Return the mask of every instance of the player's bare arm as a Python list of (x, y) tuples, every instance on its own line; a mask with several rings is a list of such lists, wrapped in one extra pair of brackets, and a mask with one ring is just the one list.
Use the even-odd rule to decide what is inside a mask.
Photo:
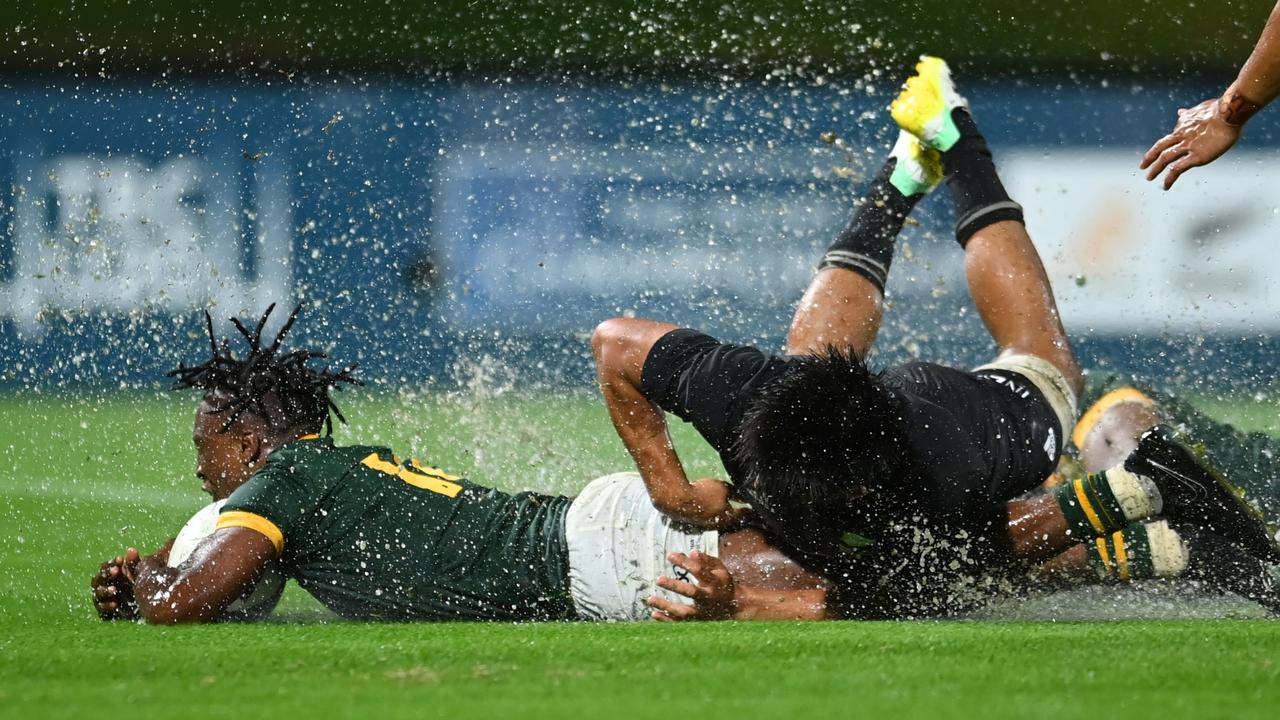
[(1238, 140), (1247, 121), (1280, 94), (1280, 2), (1271, 13), (1255, 47), (1234, 81), (1220, 97), (1207, 99), (1189, 109), (1179, 109), (1174, 129), (1154, 143), (1142, 158), (1140, 168), (1148, 170), (1147, 179), (1152, 181), (1164, 173), (1163, 189), (1169, 190), (1181, 175), (1190, 169), (1208, 164), (1227, 152)]
[(717, 479), (703, 479), (690, 483), (680, 460), (671, 442), (663, 411), (645, 397), (641, 385), (643, 367), (651, 349), (666, 334), (678, 328), (674, 325), (644, 319), (616, 318), (600, 324), (593, 333), (592, 344), (597, 366), (599, 383), (614, 427), (635, 462), (656, 508), (673, 518), (707, 527), (721, 526), (732, 519), (728, 487)]
[(132, 564), (126, 563), (123, 569), (130, 579), (138, 616), (150, 624), (206, 623), (218, 619), (229, 604), (248, 593), (267, 565), (277, 554), (273, 541), (259, 532), (245, 528), (233, 527), (218, 530), (208, 538), (179, 567), (170, 567), (165, 556), (159, 553), (138, 559)]

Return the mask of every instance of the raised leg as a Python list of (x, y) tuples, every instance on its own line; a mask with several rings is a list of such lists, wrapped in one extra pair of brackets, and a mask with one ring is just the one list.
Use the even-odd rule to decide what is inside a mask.
[(922, 146), (914, 136), (904, 132), (860, 201), (849, 224), (824, 254), (817, 273), (797, 307), (789, 332), (785, 351), (789, 354), (819, 354), (831, 346), (853, 349), (859, 356), (865, 356), (877, 335), (882, 316), (884, 291), (897, 237), (905, 221), (917, 202), (937, 185), (941, 178), (941, 166), (936, 153)]

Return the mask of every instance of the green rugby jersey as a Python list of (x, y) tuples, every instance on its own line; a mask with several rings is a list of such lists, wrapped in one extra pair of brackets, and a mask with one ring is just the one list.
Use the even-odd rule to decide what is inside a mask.
[(511, 494), (489, 489), (410, 460), (402, 462), (386, 448), (370, 446), (336, 447), (330, 439), (311, 436), (274, 451), (264, 467), (231, 495), (221, 512), (217, 527), (244, 526), (262, 532), (276, 543), (284, 571), (329, 608), (348, 618), (400, 620), (522, 620), (570, 618), (574, 615), (567, 584), (568, 562), (563, 520), (572, 499), (525, 492)]

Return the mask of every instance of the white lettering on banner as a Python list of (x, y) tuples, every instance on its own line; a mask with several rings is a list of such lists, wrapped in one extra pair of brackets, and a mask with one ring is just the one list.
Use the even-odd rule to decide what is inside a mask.
[(1280, 155), (1241, 149), (1183, 177), (1171, 192), (1164, 192), (1137, 169), (1140, 148), (1109, 150), (1053, 150), (998, 153), (999, 166), (1012, 196), (1024, 206), (1029, 228), (1050, 275), (1066, 325), (1073, 332), (1133, 333), (1159, 331), (1245, 334), (1280, 331), (1280, 199)]
[(12, 278), (0, 286), (0, 315), (12, 318), (26, 331), (36, 330), (41, 313), (49, 310), (128, 312), (138, 310), (183, 312), (213, 304), (257, 312), (269, 302), (288, 300), (293, 284), (292, 238), (286, 173), (268, 175), (259, 170), (252, 175), (253, 199), (243, 200), (242, 182), (235, 167), (217, 173), (205, 159), (185, 157), (169, 159), (153, 167), (136, 158), (68, 155), (33, 162), (15, 173), (12, 231)]

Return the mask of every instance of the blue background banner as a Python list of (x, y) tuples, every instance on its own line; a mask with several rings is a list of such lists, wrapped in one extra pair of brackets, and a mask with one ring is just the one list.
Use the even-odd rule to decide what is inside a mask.
[[(888, 94), (784, 83), (736, 86), (429, 85), (387, 80), (380, 84), (85, 83), (12, 84), (0, 90), (0, 380), (3, 387), (150, 386), (179, 361), (201, 359), (205, 307), (218, 319), (256, 316), (269, 302), (309, 306), (297, 339), (330, 351), (337, 363), (360, 362), (368, 376), (394, 385), (460, 381), (473, 361), (493, 357), (529, 381), (586, 382), (591, 375), (586, 339), (597, 321), (627, 312), (694, 325), (732, 339), (776, 347), (821, 250), (845, 222), (862, 180), (876, 169), (896, 134), (885, 112)], [(1175, 107), (1211, 93), (1207, 88), (1101, 84), (1089, 87), (989, 85), (967, 88), (996, 153), (1100, 148), (1133, 158), (1166, 128)], [(991, 351), (965, 293), (945, 191), (923, 203), (899, 246), (889, 289), (890, 308), (878, 350), (881, 362), (915, 356), (968, 365)], [(1195, 380), (1202, 374), (1254, 383), (1270, 381), (1279, 343), (1269, 329), (1189, 330), (1176, 321), (1136, 333), (1095, 333), (1065, 315), (1087, 361)], [(1275, 114), (1260, 116), (1246, 138), (1257, 146), (1275, 143)]]

